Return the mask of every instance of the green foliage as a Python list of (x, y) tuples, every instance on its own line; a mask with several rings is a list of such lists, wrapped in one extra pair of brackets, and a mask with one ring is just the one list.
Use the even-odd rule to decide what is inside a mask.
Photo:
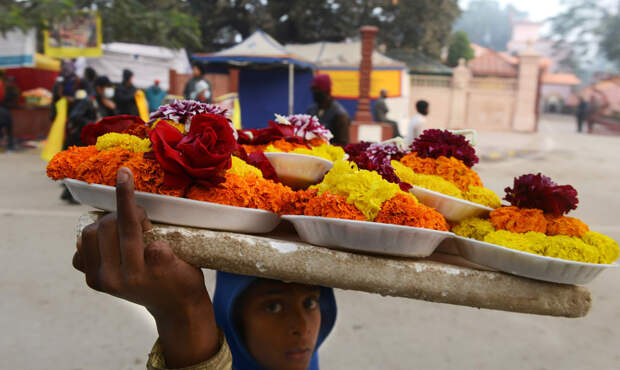
[(448, 50), (448, 54), (446, 64), (451, 67), (456, 67), (460, 58), (464, 58), (466, 60), (470, 60), (474, 58), (474, 51), (471, 46), (471, 43), (468, 36), (465, 32), (461, 31), (457, 31), (452, 35), (449, 46)]
[(400, 0), (396, 4), (389, 0), (165, 0), (6, 0), (0, 3), (0, 31), (18, 27), (26, 29), (33, 27), (43, 29), (47, 23), (82, 10), (98, 10), (102, 18), (104, 42), (121, 41), (158, 45), (170, 47), (185, 47), (192, 51), (214, 51), (229, 46), (248, 36), (257, 29), (262, 29), (282, 43), (307, 43), (325, 40), (336, 41), (359, 37), (359, 28), (364, 25), (374, 25), (380, 28), (376, 44), (384, 44), (389, 48), (409, 48), (416, 49), (437, 58), (448, 39), (455, 19), (460, 13), (456, 0)]

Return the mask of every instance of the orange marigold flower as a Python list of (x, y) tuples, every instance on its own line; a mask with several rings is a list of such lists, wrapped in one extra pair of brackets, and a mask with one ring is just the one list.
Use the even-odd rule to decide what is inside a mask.
[(135, 190), (146, 192), (179, 197), (183, 197), (186, 189), (184, 188), (169, 188), (164, 185), (164, 172), (159, 163), (153, 159), (144, 158), (144, 153), (132, 153), (129, 159), (121, 165), (130, 169), (134, 176), (134, 184)]
[(576, 218), (564, 216), (556, 217), (550, 214), (545, 214), (547, 222), (547, 235), (553, 236), (554, 235), (564, 235), (582, 238), (589, 230), (588, 225)]
[(93, 145), (83, 147), (71, 146), (66, 150), (58, 153), (52, 158), (47, 167), (47, 176), (55, 180), (58, 180), (66, 178), (70, 178), (77, 179), (76, 169), (80, 164), (98, 153), (97, 148)]
[(355, 205), (348, 203), (344, 197), (325, 192), (320, 195), (310, 198), (305, 207), (303, 214), (307, 216), (315, 216), (335, 218), (354, 220), (365, 221), (367, 220), (365, 216)]
[(444, 231), (449, 231), (449, 226), (444, 216), (432, 208), (417, 202), (413, 197), (408, 194), (398, 194), (383, 203), (382, 207), (374, 221), (376, 222), (425, 228)]
[(453, 157), (448, 158), (443, 155), (436, 159), (430, 158), (421, 158), (415, 153), (409, 153), (399, 161), (417, 173), (432, 175), (437, 175), (457, 185), (461, 191), (467, 191), (470, 186), (483, 186), (482, 182), (476, 172), (467, 167), (461, 160)]
[(284, 205), (280, 213), (286, 215), (304, 215), (305, 209), (308, 202), (317, 195), (318, 191), (317, 189), (308, 189), (304, 190), (300, 190), (285, 194)]
[(505, 230), (517, 233), (524, 233), (532, 231), (537, 232), (546, 233), (547, 227), (547, 221), (541, 210), (537, 209), (524, 209), (512, 206), (501, 207), (492, 211), (490, 214), (490, 221), (497, 230)]
[(250, 174), (243, 177), (232, 173), (225, 174), (226, 181), (216, 186), (207, 187), (200, 185), (195, 185), (191, 187), (187, 193), (187, 198), (233, 206), (262, 209), (278, 213), (285, 207), (285, 201), (293, 191), (288, 187), (278, 183)]
[(116, 175), (118, 170), (131, 156), (132, 152), (119, 148), (113, 148), (115, 149), (101, 151), (81, 163), (76, 170), (76, 179), (89, 183), (94, 183), (106, 185), (115, 186), (116, 182)]
[(308, 145), (309, 145), (312, 147), (317, 147), (325, 144), (329, 144), (327, 142), (319, 138), (315, 138), (308, 141)]

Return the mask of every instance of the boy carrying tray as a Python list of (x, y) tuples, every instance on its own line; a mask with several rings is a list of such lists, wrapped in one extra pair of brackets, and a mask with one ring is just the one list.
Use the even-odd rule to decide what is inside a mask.
[(159, 336), (149, 357), (147, 369), (183, 368), (188, 369), (318, 369), (318, 348), (333, 328), (336, 316), (336, 306), (333, 290), (329, 288), (289, 283), (221, 272), (217, 273), (216, 287), (213, 304), (206, 289), (202, 271), (176, 257), (167, 243), (160, 241), (144, 246), (142, 233), (152, 227), (143, 209), (137, 206), (134, 199), (133, 176), (128, 168), (120, 168), (117, 174), (117, 212), (109, 214), (84, 229), (73, 259), (73, 266), (85, 274), (87, 285), (94, 289), (144, 306), (155, 319)]

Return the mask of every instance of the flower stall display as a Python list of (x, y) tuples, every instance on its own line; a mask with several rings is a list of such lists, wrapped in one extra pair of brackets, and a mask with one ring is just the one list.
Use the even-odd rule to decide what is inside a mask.
[(418, 202), (415, 196), (402, 190), (399, 185), (386, 180), (375, 171), (362, 170), (353, 162), (341, 160), (335, 162), (333, 167), (325, 176), (322, 182), (303, 191), (298, 191), (289, 202), (284, 218), (292, 222), (303, 240), (313, 244), (359, 250), (366, 252), (420, 257), (430, 255), (441, 241), (449, 236), (447, 223), (444, 217), (435, 210)]
[(509, 202), (511, 206), (503, 206), (492, 211), (488, 218), (469, 218), (458, 223), (452, 227), (452, 231), (459, 236), (460, 251), (465, 257), (475, 262), (509, 272), (539, 279), (568, 283), (584, 283), (589, 281), (618, 258), (620, 254), (618, 243), (609, 237), (589, 229), (588, 225), (576, 218), (565, 216), (568, 212), (577, 208), (578, 201), (576, 189), (569, 185), (558, 185), (548, 177), (539, 173), (524, 175), (514, 179), (513, 187), (507, 187), (505, 200)]
[[(279, 183), (274, 170), (264, 156), (256, 155), (249, 158), (238, 146), (235, 132), (222, 109), (216, 106), (194, 102), (177, 101), (170, 105), (163, 106), (151, 116), (149, 124), (133, 116), (117, 116), (105, 118), (96, 123), (85, 126), (82, 133), (82, 141), (89, 145), (82, 147), (72, 147), (56, 155), (47, 166), (47, 175), (55, 180), (66, 179), (69, 187), (79, 187), (79, 192), (89, 188), (83, 184), (98, 184), (96, 189), (113, 189), (117, 170), (123, 166), (133, 170), (135, 191), (149, 193), (149, 198), (142, 195), (137, 199), (149, 199), (147, 212), (153, 220), (170, 223), (246, 232), (267, 232), (277, 225), (277, 214), (283, 206), (284, 194), (293, 193), (292, 189)], [(179, 221), (180, 215), (162, 211), (153, 196), (160, 196), (159, 201), (202, 208), (205, 213), (189, 223)], [(256, 227), (248, 221), (262, 218), (268, 222), (258, 222), (262, 227)], [(109, 202), (101, 209), (114, 210), (114, 202)], [(175, 201), (163, 196), (183, 198)], [(217, 219), (209, 224), (205, 218)], [(222, 212), (233, 215), (227, 219)], [(87, 203), (95, 199), (81, 199)], [(217, 210), (217, 214), (208, 214)], [(94, 196), (92, 192), (86, 196)]]

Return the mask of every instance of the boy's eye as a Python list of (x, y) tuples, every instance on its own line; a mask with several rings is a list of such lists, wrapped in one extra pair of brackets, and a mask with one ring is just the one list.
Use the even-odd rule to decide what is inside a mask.
[(271, 302), (267, 304), (265, 308), (268, 312), (273, 313), (278, 313), (282, 311), (282, 304), (278, 302)]
[(309, 298), (304, 301), (304, 307), (307, 309), (314, 309), (318, 308), (319, 304), (318, 299), (314, 298)]

